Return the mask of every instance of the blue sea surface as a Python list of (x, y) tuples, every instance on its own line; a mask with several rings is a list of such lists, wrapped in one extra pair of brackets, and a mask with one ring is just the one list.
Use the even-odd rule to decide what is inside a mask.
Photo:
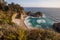
[(47, 18), (49, 18), (54, 21), (56, 22), (60, 22), (60, 8), (45, 8), (39, 7), (41, 8), (37, 7), (25, 7), (24, 9), (27, 13), (29, 11), (36, 12), (40, 11), (41, 12), (47, 16)]

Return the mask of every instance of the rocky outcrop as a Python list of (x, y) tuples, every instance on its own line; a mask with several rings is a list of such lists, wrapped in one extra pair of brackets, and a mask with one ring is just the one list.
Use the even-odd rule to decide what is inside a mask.
[(42, 16), (41, 17), (43, 16), (41, 12), (38, 12), (34, 13), (30, 11), (26, 13), (28, 14), (26, 15), (36, 17)]
[(13, 14), (12, 18), (12, 22), (13, 22), (19, 26), (20, 24), (20, 19), (16, 19), (17, 13)]
[(21, 28), (26, 30), (27, 29), (28, 29), (24, 22), (26, 14), (25, 13), (23, 9), (21, 12), (21, 20), (20, 18), (21, 22)]
[(37, 17), (41, 16), (42, 18), (42, 13), (41, 12), (37, 12), (33, 15), (36, 17)]
[(22, 18), (18, 19), (15, 17), (19, 14), (18, 13), (14, 13), (12, 16), (12, 22), (13, 22), (19, 26), (20, 26), (21, 29), (27, 29), (27, 27), (24, 22), (26, 14), (25, 14), (24, 10), (21, 10), (20, 14), (22, 15), (20, 15), (21, 17)]
[(53, 25), (53, 29), (58, 32), (60, 33), (60, 23), (54, 23)]

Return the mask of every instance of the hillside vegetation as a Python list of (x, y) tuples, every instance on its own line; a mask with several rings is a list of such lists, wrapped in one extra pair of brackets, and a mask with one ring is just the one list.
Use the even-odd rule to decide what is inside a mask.
[[(0, 40), (60, 40), (60, 36), (59, 36), (57, 32), (56, 34), (56, 32), (52, 30), (38, 29), (28, 30), (20, 29), (20, 27), (15, 24), (12, 22), (11, 23), (12, 17), (12, 15), (15, 13), (21, 14), (19, 13), (23, 10), (24, 10), (22, 6), (21, 8), (21, 6), (17, 4), (12, 3), (7, 5), (6, 4), (2, 4), (4, 5), (0, 4)], [(18, 15), (18, 17), (19, 17), (19, 16)]]

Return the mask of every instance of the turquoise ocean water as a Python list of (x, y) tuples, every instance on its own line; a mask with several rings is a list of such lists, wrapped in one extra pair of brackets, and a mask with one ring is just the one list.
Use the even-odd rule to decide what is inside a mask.
[[(46, 27), (51, 28), (53, 24), (53, 22), (60, 22), (60, 8), (40, 8), (30, 7), (26, 7), (23, 9), (27, 12), (30, 11), (34, 12), (38, 12), (39, 11), (46, 15), (46, 18), (30, 18), (30, 21), (29, 21), (32, 25), (34, 27), (38, 27), (38, 26), (35, 25), (40, 25), (39, 28), (41, 25), (43, 29), (44, 28), (48, 28)], [(42, 19), (46, 21), (44, 24), (43, 22), (39, 24), (39, 22), (38, 24), (36, 20), (39, 19), (41, 20)], [(28, 24), (28, 23), (27, 22), (27, 24)]]
[(48, 18), (49, 18), (56, 22), (60, 22), (60, 8), (45, 8), (39, 7), (41, 8), (37, 7), (24, 7), (24, 9), (26, 12), (30, 11), (35, 12), (39, 11), (46, 15), (47, 17)]

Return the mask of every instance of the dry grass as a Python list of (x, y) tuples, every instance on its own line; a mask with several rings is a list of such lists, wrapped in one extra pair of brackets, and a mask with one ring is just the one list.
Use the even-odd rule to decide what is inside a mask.
[(4, 11), (0, 11), (0, 40), (60, 40), (60, 35), (59, 37), (60, 34), (59, 34), (52, 30), (47, 30), (39, 28), (41, 29), (35, 29), (27, 30), (29, 29), (25, 30), (24, 31), (24, 27), (26, 27), (24, 23), (23, 25), (23, 20), (21, 21), (22, 23), (21, 22), (22, 26), (21, 27), (16, 25), (17, 24), (15, 24), (11, 22), (11, 18), (7, 16), (6, 15)]

